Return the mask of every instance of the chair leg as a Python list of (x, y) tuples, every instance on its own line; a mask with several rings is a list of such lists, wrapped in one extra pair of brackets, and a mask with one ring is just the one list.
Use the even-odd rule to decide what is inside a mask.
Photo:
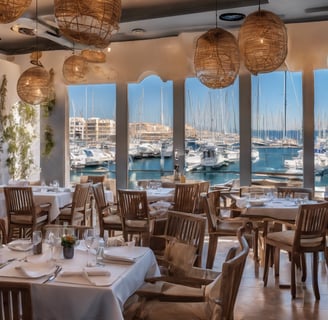
[(218, 236), (209, 234), (209, 239), (208, 250), (207, 255), (206, 268), (211, 269), (213, 268), (214, 261), (217, 248)]
[(274, 256), (274, 263), (275, 277), (278, 277), (279, 276), (280, 262), (280, 248), (276, 248), (278, 247), (274, 248), (273, 252), (272, 252)]
[(313, 252), (313, 262), (312, 279), (312, 283), (313, 289), (316, 299), (316, 300), (320, 300), (320, 296), (318, 284), (318, 252)]
[(295, 261), (295, 256), (292, 252), (291, 257), (291, 294), (293, 299), (297, 298), (296, 297), (296, 287), (295, 270), (296, 266)]
[(266, 287), (267, 286), (268, 276), (269, 269), (270, 259), (272, 255), (271, 252), (273, 248), (273, 247), (267, 244), (265, 246), (265, 257), (264, 270), (263, 277), (264, 287)]
[(307, 277), (307, 273), (306, 258), (305, 253), (302, 253), (301, 256), (301, 260), (302, 276), (302, 282), (305, 282)]

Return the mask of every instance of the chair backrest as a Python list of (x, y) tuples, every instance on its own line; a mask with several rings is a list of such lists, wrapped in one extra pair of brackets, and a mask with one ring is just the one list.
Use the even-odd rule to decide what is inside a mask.
[(4, 187), (4, 191), (6, 203), (8, 222), (10, 222), (10, 217), (12, 214), (27, 215), (32, 216), (35, 211), (35, 207), (33, 199), (33, 193), (31, 187)]
[(187, 213), (169, 210), (167, 214), (167, 220), (164, 235), (168, 238), (175, 239), (181, 242), (191, 244), (197, 248), (196, 252), (197, 254), (196, 265), (201, 267), (201, 260), (203, 248), (205, 232), (206, 224), (206, 218), (201, 216)]
[(216, 230), (216, 226), (218, 221), (217, 216), (220, 212), (219, 209), (220, 203), (220, 192), (219, 190), (215, 190), (210, 192), (201, 194), (203, 201), (205, 211), (207, 219), (208, 225), (208, 231), (211, 232), (215, 232)]
[(328, 202), (321, 202), (316, 204), (305, 204), (300, 206), (296, 219), (296, 227), (294, 239), (294, 250), (300, 250), (304, 251), (308, 248), (311, 252), (314, 248), (324, 250), (326, 245), (326, 231), (328, 223)]
[(206, 212), (205, 211), (204, 205), (202, 197), (200, 195), (205, 192), (206, 194), (209, 190), (210, 185), (209, 181), (201, 181), (203, 182), (199, 182), (199, 187), (197, 200), (197, 204), (196, 213), (200, 213), (199, 214)]
[(144, 219), (149, 220), (149, 210), (146, 191), (142, 190), (138, 190), (118, 189), (118, 198), (119, 208), (123, 221), (128, 220), (140, 220)]
[(73, 216), (75, 212), (84, 212), (86, 209), (87, 204), (90, 193), (90, 189), (91, 187), (89, 183), (82, 183), (80, 184), (76, 184), (72, 200), (72, 221), (74, 221), (74, 220)]
[(99, 176), (93, 175), (89, 175), (87, 176), (88, 178), (87, 182), (94, 184), (97, 183), (101, 182), (102, 183), (104, 182), (106, 177), (103, 175)]
[(234, 318), (234, 308), (244, 270), (245, 265), (249, 250), (249, 247), (246, 239), (242, 234), (240, 229), (238, 233), (238, 238), (240, 245), (240, 249), (231, 251), (230, 250), (227, 256), (227, 260), (223, 264), (221, 273), (213, 282), (206, 286), (205, 293), (209, 300), (215, 303), (211, 319), (214, 320), (224, 319), (231, 320)]
[(103, 230), (103, 218), (105, 211), (109, 214), (110, 212), (110, 208), (106, 201), (103, 183), (97, 183), (92, 186), (95, 202), (96, 208), (98, 215), (99, 230)]
[(7, 235), (5, 221), (4, 219), (0, 219), (0, 244), (6, 244), (7, 242)]
[(281, 198), (291, 197), (292, 198), (302, 198), (305, 196), (307, 196), (310, 201), (313, 197), (313, 190), (310, 188), (290, 187), (277, 187), (277, 196)]
[(0, 282), (0, 297), (1, 295), (0, 303), (0, 307), (1, 319), (4, 320), (18, 319), (31, 320), (33, 319), (33, 314), (31, 292), (31, 287), (29, 283), (11, 282)]
[(174, 202), (173, 206), (173, 210), (182, 212), (193, 213), (196, 211), (197, 205), (197, 201), (199, 193), (199, 184), (197, 183), (176, 183), (175, 186)]

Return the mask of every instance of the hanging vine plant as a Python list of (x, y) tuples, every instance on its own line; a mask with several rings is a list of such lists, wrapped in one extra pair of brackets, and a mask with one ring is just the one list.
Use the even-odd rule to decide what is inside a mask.
[(21, 101), (12, 106), (9, 115), (6, 111), (7, 77), (3, 75), (3, 80), (0, 89), (0, 119), (2, 132), (1, 145), (1, 150), (3, 153), (3, 144), (7, 143), (7, 156), (6, 163), (9, 174), (13, 180), (22, 179), (27, 179), (30, 175), (33, 163), (33, 155), (31, 150), (31, 146), (35, 137), (33, 130), (33, 125), (35, 122), (36, 116), (36, 112), (33, 106), (22, 102)]
[[(49, 118), (55, 106), (56, 99), (55, 95), (54, 84), (54, 70), (51, 68), (49, 72), (50, 75), (49, 92), (48, 100), (45, 102), (41, 104), (41, 109), (44, 117)], [(44, 131), (44, 149), (42, 153), (43, 156), (49, 156), (55, 144), (54, 141), (53, 131), (50, 125), (48, 124), (47, 124)]]
[[(22, 179), (28, 179), (28, 178), (32, 171), (34, 162), (31, 148), (32, 144), (36, 137), (34, 133), (34, 127), (36, 120), (37, 110), (34, 106), (21, 101), (11, 106), (9, 114), (6, 108), (7, 82), (7, 78), (4, 74), (0, 87), (0, 129), (2, 133), (0, 137), (0, 152), (4, 152), (4, 143), (7, 147), (7, 156), (6, 163), (9, 174), (13, 180)], [(55, 105), (55, 98), (53, 80), (54, 73), (52, 69), (50, 73), (52, 76), (51, 81), (51, 89), (49, 95), (49, 100), (41, 105), (41, 111), (44, 117), (49, 117)], [(54, 146), (53, 131), (50, 125), (47, 124), (44, 131), (45, 146), (42, 155), (48, 156), (51, 152)]]

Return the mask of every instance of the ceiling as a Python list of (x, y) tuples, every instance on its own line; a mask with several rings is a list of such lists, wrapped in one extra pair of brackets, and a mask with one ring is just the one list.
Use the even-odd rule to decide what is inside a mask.
[[(246, 15), (258, 10), (258, 0), (216, 0), (180, 0), (122, 0), (122, 12), (119, 30), (111, 38), (111, 42), (131, 41), (176, 36), (183, 32), (202, 32), (215, 27), (216, 15), (219, 16), (223, 13), (242, 13)], [(63, 37), (57, 27), (54, 15), (53, 0), (33, 0), (31, 5), (19, 19), (12, 23), (0, 25), (0, 53), (10, 55), (23, 54), (33, 52), (37, 48), (41, 51), (83, 48), (83, 45), (73, 44)], [(278, 15), (286, 23), (291, 23), (328, 20), (328, 5), (327, 0), (261, 0), (261, 9), (271, 11)], [(227, 29), (234, 29), (239, 28), (243, 20), (236, 22), (223, 21), (218, 18), (218, 26)], [(34, 29), (38, 30), (38, 38), (34, 34)], [(11, 30), (16, 24), (16, 31)], [(36, 23), (36, 10), (38, 18)]]

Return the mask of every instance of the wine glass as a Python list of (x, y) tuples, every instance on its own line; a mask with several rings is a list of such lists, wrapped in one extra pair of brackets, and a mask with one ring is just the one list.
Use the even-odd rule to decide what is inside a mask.
[(55, 260), (54, 253), (54, 249), (60, 242), (60, 238), (58, 230), (54, 230), (50, 229), (46, 231), (45, 241), (50, 247), (50, 260), (54, 261)]
[(86, 229), (84, 233), (84, 243), (87, 249), (87, 266), (93, 266), (92, 260), (91, 262), (90, 260), (90, 250), (93, 246), (95, 242), (96, 238), (95, 231), (93, 228), (89, 228), (91, 229)]

